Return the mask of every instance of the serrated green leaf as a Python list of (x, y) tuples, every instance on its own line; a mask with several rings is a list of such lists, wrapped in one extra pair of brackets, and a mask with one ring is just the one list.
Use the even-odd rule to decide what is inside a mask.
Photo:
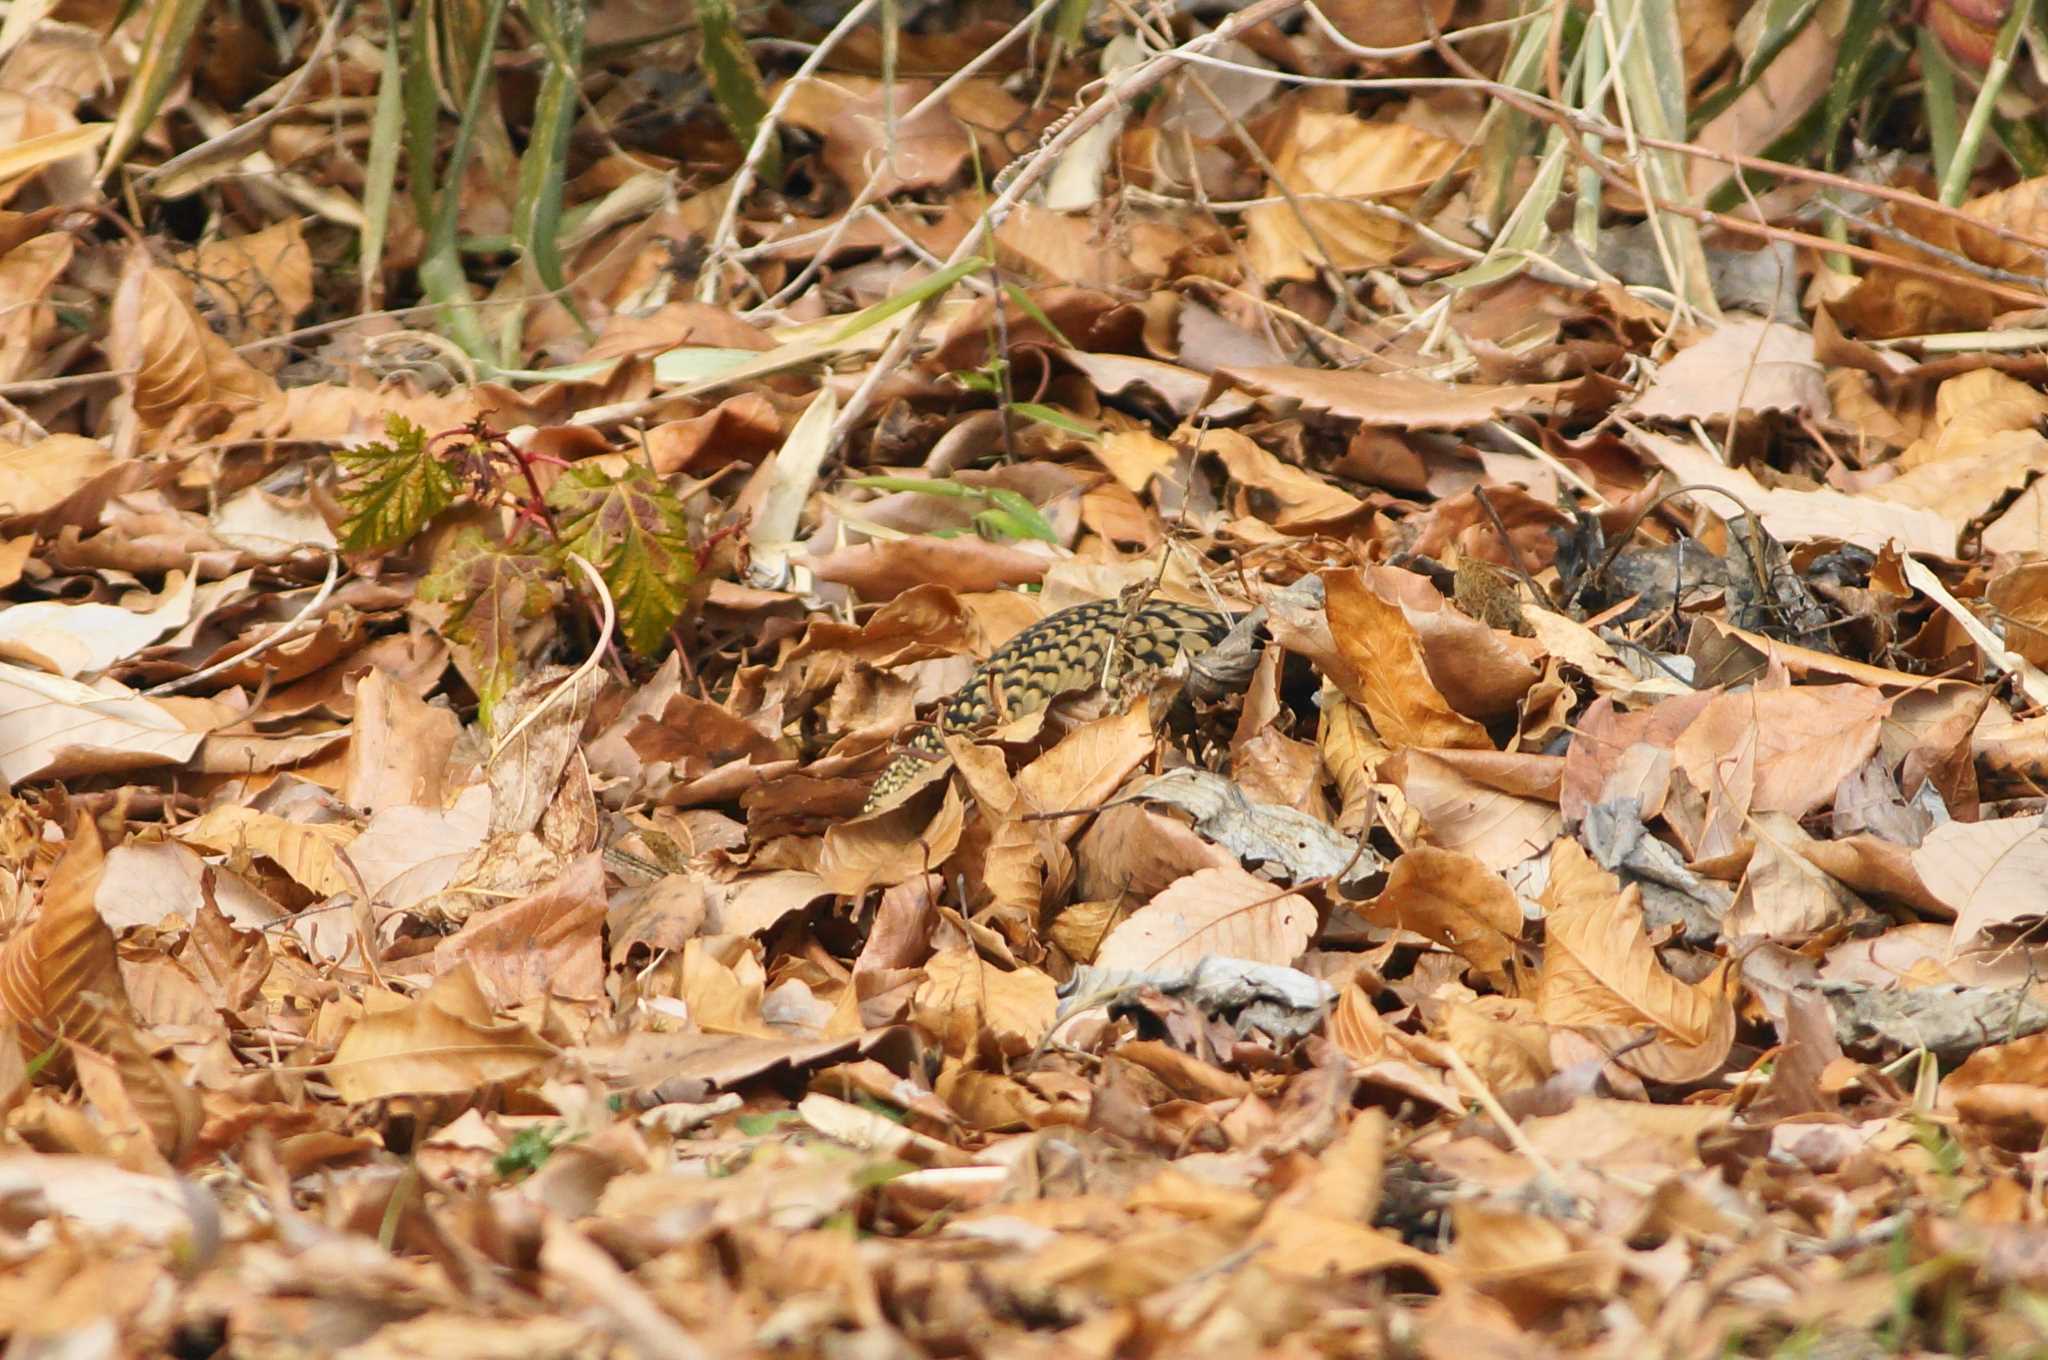
[(337, 450), (335, 457), (350, 479), (339, 492), (349, 513), (340, 530), (341, 547), (347, 551), (370, 551), (391, 547), (409, 540), (454, 501), (461, 485), (455, 471), (432, 454), (424, 429), (395, 415), (387, 420), (386, 440), (352, 449)]
[(520, 634), (554, 606), (554, 594), (548, 583), (558, 574), (542, 554), (501, 543), (470, 527), (457, 534), (437, 556), (434, 570), (420, 583), (420, 598), (451, 606), (444, 633), (457, 650), (459, 668), (477, 694), (481, 719), (488, 731), (496, 705), (519, 680)]
[(557, 512), (560, 552), (579, 554), (595, 565), (613, 599), (623, 636), (634, 652), (647, 656), (656, 651), (682, 611), (697, 568), (682, 504), (673, 491), (649, 470), (635, 464), (615, 478), (587, 464), (570, 467), (548, 492), (548, 502)]

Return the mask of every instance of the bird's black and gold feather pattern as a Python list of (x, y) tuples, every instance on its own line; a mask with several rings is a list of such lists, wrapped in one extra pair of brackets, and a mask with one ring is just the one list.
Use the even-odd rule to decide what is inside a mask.
[(1131, 677), (1169, 667), (1182, 654), (1197, 658), (1228, 634), (1233, 619), (1222, 612), (1156, 599), (1132, 607), (1117, 599), (1081, 603), (1051, 614), (1004, 643), (942, 707), (936, 724), (926, 725), (886, 769), (868, 794), (865, 810), (871, 810), (916, 778), (928, 762), (944, 753), (943, 733), (972, 731), (1040, 711), (1061, 694), (1100, 687), (1114, 695)]

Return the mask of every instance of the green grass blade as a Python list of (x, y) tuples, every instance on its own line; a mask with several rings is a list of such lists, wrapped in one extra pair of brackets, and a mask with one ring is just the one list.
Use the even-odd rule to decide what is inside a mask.
[(991, 262), (983, 257), (970, 257), (920, 280), (907, 289), (855, 314), (848, 324), (830, 337), (833, 343), (843, 342), (898, 313), (947, 291), (962, 278), (989, 267)]
[(1757, 45), (1743, 65), (1738, 84), (1743, 88), (1752, 83), (1810, 19), (1819, 7), (1819, 0), (1767, 0)]
[(1072, 349), (1077, 348), (1027, 292), (1014, 283), (1004, 279), (1002, 286), (1003, 292), (1016, 306), (1040, 325), (1063, 348)]
[[(743, 149), (751, 146), (770, 108), (761, 74), (738, 29), (736, 15), (730, 0), (692, 0), (702, 39), (703, 62), (716, 104)], [(771, 143), (760, 167), (760, 178), (773, 184), (781, 179), (778, 149)]]
[(2011, 10), (2000, 27), (1991, 59), (1986, 68), (1975, 100), (1958, 139), (1955, 157), (1940, 184), (1940, 201), (1947, 206), (1958, 206), (1963, 202), (1981, 144), (2009, 75), (2026, 21), (2033, 9), (2032, 0), (2014, 0)]
[(519, 186), (512, 219), (512, 235), (519, 250), (531, 263), (540, 282), (575, 316), (575, 309), (568, 295), (559, 245), (563, 191), (570, 137), (578, 110), (579, 78), (586, 12), (581, 0), (530, 0), (525, 6), (549, 60), (536, 103), (529, 142), (520, 162)]
[(386, 33), (365, 172), (364, 210), (366, 226), (360, 243), (358, 265), (361, 305), (366, 312), (377, 305), (382, 268), (382, 255), (389, 228), (390, 210), (395, 190), (397, 166), (405, 125), (404, 80), (399, 53), (400, 35), (395, 26)]
[(158, 0), (151, 10), (146, 31), (140, 44), (138, 63), (125, 92), (97, 176), (104, 180), (135, 148), (159, 112), (163, 102), (183, 68), (186, 49), (206, 8), (206, 0)]
[[(1512, 180), (1516, 164), (1530, 147), (1532, 118), (1506, 104), (1495, 101), (1485, 115), (1480, 155), (1473, 179), (1475, 200), (1485, 221), (1497, 221), (1512, 209)], [(1500, 83), (1531, 92), (1540, 90), (1553, 18), (1551, 5), (1531, 2), (1518, 6), (1518, 13), (1534, 15), (1518, 32), (1498, 78)]]
[(486, 97), (493, 83), (491, 52), (502, 21), (506, 0), (488, 0), (483, 22), (476, 27), (478, 49), (469, 65), (471, 76), (461, 116), (436, 195), (418, 272), (422, 290), (437, 308), (440, 331), (479, 361), (494, 365), (497, 358), (479, 321), (458, 246), (457, 229), (467, 165), (476, 145), (475, 129), (480, 126)]

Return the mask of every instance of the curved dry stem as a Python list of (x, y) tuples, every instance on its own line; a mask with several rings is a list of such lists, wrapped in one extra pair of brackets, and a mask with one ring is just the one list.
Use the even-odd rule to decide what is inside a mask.
[(585, 677), (599, 665), (611, 644), (611, 637), (616, 618), (614, 602), (604, 581), (593, 565), (580, 555), (572, 552), (565, 556), (585, 574), (599, 598), (602, 615), (598, 636), (589, 656), (578, 667), (531, 709), (500, 739), (493, 744), (489, 759), (496, 760), (525, 729), (559, 701), (563, 695), (572, 693)]
[(719, 279), (731, 250), (737, 227), (739, 207), (752, 186), (757, 170), (778, 130), (782, 116), (799, 86), (819, 68), (831, 51), (868, 17), (878, 0), (860, 0), (819, 43), (787, 81), (759, 125), (746, 156), (729, 186), (727, 198), (698, 279), (698, 301), (709, 304), (718, 300)]
[[(846, 211), (825, 234), (823, 243), (787, 285), (744, 315), (751, 318), (784, 306), (815, 278), (863, 210), (869, 208), (879, 196), (884, 167), (877, 164)], [(910, 126), (938, 105), (1024, 35), (1062, 0), (1042, 0), (992, 45), (949, 76), (902, 116), (899, 125)], [(878, 214), (885, 227), (894, 227), (885, 214)]]
[[(1213, 30), (1169, 51), (1162, 52), (1118, 76), (1092, 103), (1078, 107), (1048, 130), (1037, 149), (997, 177), (998, 191), (975, 228), (967, 233), (947, 261), (949, 267), (975, 257), (1028, 190), (1036, 185), (1081, 135), (1108, 116), (1111, 109), (1127, 103), (1157, 85), (1195, 53), (1236, 37), (1241, 32), (1295, 8), (1302, 0), (1255, 0)], [(864, 417), (884, 379), (903, 364), (940, 299), (937, 294), (918, 305), (850, 397), (828, 436), (828, 448), (837, 448)]]
[(246, 648), (210, 665), (142, 691), (144, 697), (157, 697), (173, 694), (232, 668), (263, 653), (302, 632), (303, 626), (330, 597), (339, 578), (340, 556), (334, 549), (323, 547), (328, 563), (325, 579), (313, 598), (290, 619)]

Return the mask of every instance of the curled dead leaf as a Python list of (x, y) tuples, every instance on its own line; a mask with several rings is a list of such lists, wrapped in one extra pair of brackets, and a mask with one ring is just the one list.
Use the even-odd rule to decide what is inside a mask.
[(81, 819), (73, 829), (69, 846), (52, 871), (36, 920), (0, 948), (0, 1006), (16, 1025), (25, 1056), (33, 1059), (68, 1046), (78, 1062), (54, 1064), (44, 1070), (60, 1077), (94, 1062), (101, 1080), (88, 1090), (115, 1124), (140, 1123), (165, 1159), (175, 1162), (196, 1138), (200, 1121), (198, 1098), (189, 1085), (150, 1055), (136, 1024), (119, 968), (113, 936), (93, 904), (105, 863), (99, 831), (90, 819)]

